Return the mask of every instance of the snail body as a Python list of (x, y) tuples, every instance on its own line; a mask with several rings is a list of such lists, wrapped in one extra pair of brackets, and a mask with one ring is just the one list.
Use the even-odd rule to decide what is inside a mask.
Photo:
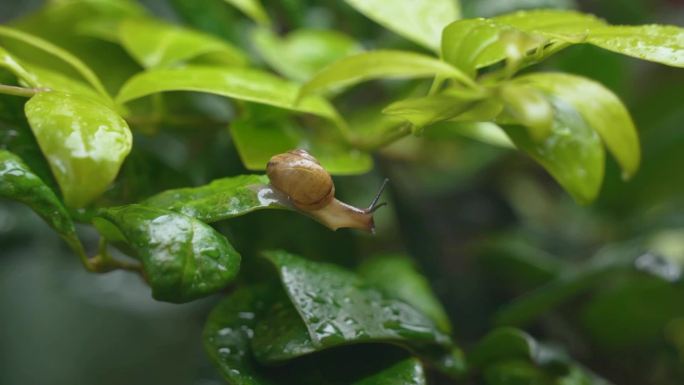
[(289, 203), (298, 210), (308, 215), (333, 230), (340, 228), (355, 228), (367, 231), (374, 232), (373, 212), (384, 204), (377, 205), (378, 199), (384, 188), (385, 183), (368, 209), (360, 209), (335, 199), (335, 190), (334, 183), (330, 175), (320, 164), (317, 159), (304, 150), (298, 149), (273, 156), (267, 164), (267, 174), (272, 188), (285, 196)]

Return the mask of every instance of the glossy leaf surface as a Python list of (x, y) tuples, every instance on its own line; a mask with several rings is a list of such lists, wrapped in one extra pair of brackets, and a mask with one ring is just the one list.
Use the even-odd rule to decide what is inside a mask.
[(247, 64), (247, 58), (241, 51), (227, 42), (200, 32), (150, 19), (138, 19), (124, 20), (119, 26), (119, 36), (123, 46), (140, 64), (147, 68), (165, 67), (191, 60), (205, 54), (211, 54), (220, 59), (222, 64), (239, 66)]
[(365, 261), (359, 268), (359, 273), (365, 281), (382, 289), (392, 296), (408, 303), (432, 319), (443, 332), (450, 333), (451, 325), (444, 309), (433, 292), (427, 279), (416, 270), (413, 261), (407, 257), (398, 255), (386, 255), (374, 257)]
[(535, 10), (517, 12), (488, 19), (468, 19), (455, 22), (445, 28), (442, 39), (442, 54), (445, 60), (472, 75), (475, 70), (495, 63), (507, 58), (516, 62), (518, 67), (535, 63), (569, 45), (586, 43), (626, 55), (641, 59), (678, 67), (684, 66), (684, 29), (675, 26), (659, 25), (611, 26), (595, 16), (572, 11), (554, 10)]
[(416, 78), (442, 76), (447, 78), (454, 77), (461, 77), (462, 75), (457, 69), (444, 62), (429, 56), (406, 51), (381, 50), (368, 52), (346, 57), (335, 62), (324, 68), (302, 86), (301, 95), (307, 95), (312, 93), (325, 91), (353, 85), (365, 81), (377, 79), (402, 78)]
[(324, 30), (302, 29), (294, 31), (283, 37), (279, 37), (267, 29), (256, 29), (252, 36), (255, 47), (263, 59), (278, 72), (288, 78), (299, 81), (306, 81), (323, 68), (339, 59), (359, 52), (361, 48), (357, 42), (348, 36), (334, 30)]
[[(354, 273), (330, 264), (311, 262), (282, 251), (271, 251), (265, 255), (276, 266), (285, 291), (308, 331), (308, 339), (298, 335), (288, 350), (284, 348), (290, 341), (279, 334), (262, 340), (269, 343), (253, 347), (261, 351), (256, 355), (266, 362), (273, 362), (295, 357), (306, 352), (354, 343), (377, 342), (393, 342), (405, 347), (423, 357), (450, 375), (457, 375), (462, 369), (463, 362), (448, 336), (441, 332), (432, 320), (407, 303), (393, 298), (370, 286)], [(282, 306), (279, 310), (269, 312), (268, 325), (261, 328), (277, 334), (275, 330), (280, 323), (278, 315), (292, 323), (293, 312)], [(278, 343), (283, 349), (273, 349), (272, 343)], [(323, 283), (327, 289), (323, 292), (319, 289)]]
[(25, 110), (28, 121), (42, 151), (46, 157), (63, 194), (67, 205), (75, 207), (83, 207), (99, 196), (115, 178), (121, 165), (132, 148), (132, 136), (126, 122), (112, 110), (97, 101), (81, 96), (59, 92), (40, 92), (26, 103)]
[[(355, 274), (333, 265), (311, 262), (284, 252), (267, 252), (268, 259), (276, 266), (285, 290), (308, 328), (313, 344), (318, 347), (333, 346), (349, 340), (380, 339), (389, 339), (450, 345), (448, 337), (435, 329), (434, 323), (417, 311), (403, 302), (389, 299), (376, 290), (364, 286), (363, 281)], [(318, 289), (323, 283), (328, 289), (322, 292)]]
[[(218, 367), (222, 375), (229, 383), (239, 385), (333, 385), (341, 382), (352, 385), (425, 385), (426, 381), (421, 363), (415, 358), (404, 358), (395, 351), (386, 351), (373, 346), (363, 346), (350, 351), (345, 348), (317, 353), (311, 356), (276, 367), (267, 367), (259, 365), (254, 359), (250, 347), (250, 341), (257, 331), (254, 325), (267, 308), (267, 303), (273, 296), (273, 289), (252, 286), (239, 289), (224, 300), (211, 312), (204, 331), (204, 341), (205, 349), (211, 359)], [(339, 365), (343, 361), (347, 365)]]
[(195, 66), (188, 66), (182, 68), (149, 70), (134, 77), (123, 86), (117, 98), (118, 103), (123, 103), (152, 94), (171, 91), (189, 91), (204, 92), (256, 103), (265, 104), (294, 111), (308, 113), (334, 120), (338, 119), (337, 113), (329, 103), (322, 98), (314, 96), (305, 97), (295, 105), (299, 87), (295, 84), (259, 70), (240, 68), (219, 68)]
[(544, 167), (578, 202), (586, 204), (592, 201), (598, 193), (603, 179), (605, 155), (599, 135), (589, 126), (580, 113), (567, 102), (556, 98), (549, 99), (554, 109), (554, 121), (551, 133), (547, 138), (540, 142), (535, 142), (522, 126), (504, 126), (506, 133), (519, 149), (527, 153)]
[(218, 179), (204, 186), (168, 190), (147, 199), (142, 203), (145, 205), (176, 212), (189, 216), (204, 222), (210, 223), (246, 214), (256, 210), (272, 208), (286, 209), (277, 198), (277, 193), (265, 187), (269, 182), (268, 177), (264, 175), (241, 175), (233, 177)]
[(95, 224), (102, 233), (116, 242), (125, 242), (126, 246), (133, 250), (143, 265), (154, 299), (178, 303), (190, 301), (213, 293), (225, 287), (237, 274), (240, 262), (240, 255), (235, 251), (226, 238), (208, 225), (196, 219), (171, 211), (139, 205), (129, 205), (101, 210)]
[(623, 104), (612, 92), (600, 84), (592, 80), (574, 75), (559, 73), (538, 73), (520, 77), (515, 81), (524, 84), (529, 84), (554, 96), (572, 105), (579, 113), (591, 128), (597, 131), (608, 148), (615, 157), (622, 168), (626, 177), (632, 176), (638, 170), (640, 159), (640, 147), (636, 129), (629, 113)]
[(44, 219), (74, 249), (82, 252), (82, 247), (78, 238), (72, 221), (65, 207), (56, 195), (38, 176), (34, 174), (24, 162), (17, 156), (8, 151), (0, 150), (0, 197), (18, 201), (28, 206)]
[(460, 10), (456, 1), (448, 0), (396, 0), (389, 4), (383, 0), (344, 0), (350, 5), (368, 17), (385, 27), (417, 43), (434, 50), (438, 50), (442, 30), (448, 24), (460, 18)]
[(442, 94), (434, 95), (418, 98), (406, 99), (395, 102), (386, 107), (382, 112), (388, 115), (408, 120), (412, 124), (416, 127), (423, 127), (452, 119), (458, 116), (474, 106), (478, 99), (465, 95), (455, 94)]

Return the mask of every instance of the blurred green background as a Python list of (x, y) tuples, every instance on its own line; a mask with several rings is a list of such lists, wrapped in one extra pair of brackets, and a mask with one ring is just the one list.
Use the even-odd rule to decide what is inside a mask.
[[(522, 326), (538, 339), (563, 346), (573, 357), (616, 384), (652, 384), (675, 385), (684, 383), (684, 172), (684, 70), (641, 62), (588, 46), (576, 46), (558, 55), (543, 66), (597, 79), (620, 96), (630, 110), (639, 130), (643, 152), (642, 168), (633, 180), (622, 182), (617, 166), (610, 159), (600, 199), (588, 207), (579, 206), (537, 165), (519, 153), (464, 139), (430, 137), (404, 139), (376, 155), (376, 169), (367, 176), (337, 178), (338, 194), (354, 203), (369, 197), (382, 176), (391, 178), (390, 207), (378, 213), (379, 236), (372, 238), (349, 231), (332, 233), (307, 219), (285, 212), (260, 212), (219, 225), (247, 259), (265, 247), (281, 247), (308, 257), (351, 266), (374, 252), (403, 251), (415, 257), (450, 314), (458, 341), (467, 347), (497, 324)], [(223, 384), (202, 350), (200, 335), (206, 314), (219, 296), (183, 305), (155, 302), (140, 278), (120, 271), (104, 275), (88, 274), (53, 231), (26, 207), (2, 201), (0, 211), (0, 384)], [(226, 131), (218, 128), (200, 134), (172, 130), (153, 137), (135, 136), (140, 159), (128, 159), (126, 170), (149, 176), (148, 186), (137, 186), (142, 190), (205, 183), (214, 178), (244, 172)], [(642, 24), (655, 22), (684, 25), (684, 4), (680, 1), (635, 1), (472, 0), (462, 2), (465, 16), (489, 16), (524, 8), (549, 7), (575, 8), (601, 16), (612, 23)], [(263, 2), (281, 24), (290, 28), (303, 26), (339, 29), (360, 40), (367, 47), (412, 47), (406, 42), (370, 22), (339, 1), (275, 0)], [(150, 0), (141, 2), (159, 16), (184, 23), (234, 41), (245, 40), (246, 20), (219, 0)], [(21, 18), (43, 5), (41, 0), (6, 1), (0, 1), (0, 23)], [(192, 102), (212, 114), (231, 113), (225, 103), (195, 95)], [(96, 236), (82, 227), (82, 238), (94, 251)], [(154, 161), (166, 172), (154, 172)]]

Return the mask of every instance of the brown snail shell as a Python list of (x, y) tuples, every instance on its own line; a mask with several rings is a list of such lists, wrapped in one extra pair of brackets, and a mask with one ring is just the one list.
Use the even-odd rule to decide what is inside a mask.
[(320, 164), (317, 159), (304, 150), (296, 149), (272, 157), (267, 164), (267, 173), (272, 187), (285, 196), (294, 207), (330, 228), (334, 230), (341, 228), (355, 228), (374, 232), (373, 212), (384, 204), (376, 204), (386, 184), (386, 179), (377, 195), (368, 209), (360, 209), (349, 205), (338, 200), (334, 197), (335, 190), (333, 181), (330, 175)]

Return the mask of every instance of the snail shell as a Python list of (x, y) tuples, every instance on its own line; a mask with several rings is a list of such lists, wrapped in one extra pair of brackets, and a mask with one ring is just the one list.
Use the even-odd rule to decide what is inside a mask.
[(286, 195), (296, 207), (302, 210), (318, 210), (329, 204), (334, 198), (334, 184), (330, 175), (313, 156), (304, 150), (298, 149), (273, 156), (267, 164), (267, 172), (271, 185)]
[(272, 157), (267, 164), (267, 173), (272, 188), (283, 194), (294, 207), (330, 228), (334, 230), (347, 227), (374, 232), (373, 212), (384, 204), (376, 204), (388, 180), (385, 180), (373, 202), (368, 209), (360, 209), (349, 205), (338, 200), (334, 197), (335, 190), (333, 181), (330, 175), (320, 164), (317, 159), (304, 150), (296, 149)]

